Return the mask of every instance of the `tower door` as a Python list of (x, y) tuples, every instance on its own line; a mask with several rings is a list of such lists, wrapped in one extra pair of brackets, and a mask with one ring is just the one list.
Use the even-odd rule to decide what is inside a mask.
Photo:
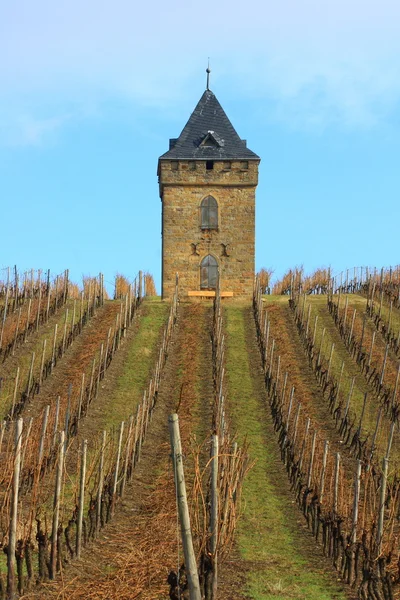
[(216, 259), (212, 255), (208, 255), (201, 261), (200, 270), (200, 289), (216, 289), (217, 281), (218, 269), (218, 265)]

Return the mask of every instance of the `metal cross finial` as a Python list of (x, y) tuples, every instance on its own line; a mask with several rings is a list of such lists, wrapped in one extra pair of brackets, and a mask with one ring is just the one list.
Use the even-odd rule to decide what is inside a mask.
[(210, 74), (211, 70), (209, 64), (209, 58), (208, 60), (208, 66), (206, 70), (207, 76), (207, 85), (206, 89), (209, 90), (209, 82)]

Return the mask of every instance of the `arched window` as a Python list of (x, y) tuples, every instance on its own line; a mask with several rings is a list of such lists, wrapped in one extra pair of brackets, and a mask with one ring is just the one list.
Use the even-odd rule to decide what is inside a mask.
[(211, 196), (207, 196), (202, 200), (201, 205), (201, 229), (218, 229), (218, 205), (216, 200)]
[(216, 289), (218, 273), (218, 264), (215, 258), (211, 255), (207, 255), (201, 262), (200, 269), (200, 289)]

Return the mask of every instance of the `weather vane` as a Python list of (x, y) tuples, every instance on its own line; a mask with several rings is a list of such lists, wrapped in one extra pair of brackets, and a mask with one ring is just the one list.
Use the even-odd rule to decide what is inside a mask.
[(207, 76), (207, 85), (206, 89), (209, 90), (209, 81), (211, 69), (210, 70), (209, 57), (208, 60), (208, 66), (206, 70)]

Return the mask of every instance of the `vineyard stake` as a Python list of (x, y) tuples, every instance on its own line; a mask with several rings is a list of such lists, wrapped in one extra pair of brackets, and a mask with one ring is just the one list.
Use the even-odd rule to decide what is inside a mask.
[(28, 302), (27, 318), (26, 321), (24, 335), (24, 341), (26, 344), (28, 333), (29, 325), (31, 310), (32, 302), (32, 298), (30, 298)]
[(389, 457), (391, 449), (393, 439), (395, 426), (395, 421), (392, 421), (389, 435), (387, 448), (385, 457), (388, 459), (389, 459)]
[(210, 526), (211, 539), (210, 542), (210, 551), (212, 555), (213, 565), (212, 592), (212, 596), (213, 600), (216, 600), (217, 596), (217, 588), (218, 574), (217, 555), (218, 533), (218, 525), (219, 521), (218, 514), (218, 506), (219, 502), (218, 495), (218, 436), (213, 434), (212, 439), (211, 466), (211, 487)]
[(96, 516), (96, 532), (98, 535), (101, 525), (101, 520), (102, 498), (104, 482), (104, 461), (106, 442), (107, 433), (104, 429), (102, 436), (102, 440), (100, 456), (99, 467), (99, 482), (97, 495)]
[(308, 475), (307, 482), (307, 488), (310, 489), (311, 487), (312, 476), (314, 457), (317, 432), (315, 430), (313, 436), (312, 440), (312, 444), (310, 460)]
[(3, 336), (4, 332), (4, 328), (7, 315), (8, 301), (9, 297), (10, 281), (10, 269), (8, 266), (7, 271), (7, 276), (6, 293), (4, 309), (2, 324), (2, 326), (0, 334), (0, 351), (2, 348)]
[(30, 392), (32, 384), (33, 374), (33, 370), (35, 358), (35, 352), (33, 352), (32, 355), (31, 363), (30, 368), (28, 380), (26, 395), (28, 400), (30, 396)]
[(182, 451), (179, 428), (179, 419), (177, 414), (173, 414), (168, 417), (170, 436), (170, 440), (174, 471), (174, 475), (181, 531), (182, 542), (189, 589), (189, 596), (190, 600), (201, 600), (201, 594), (195, 553), (194, 553), (189, 513), (184, 475)]
[(325, 473), (326, 469), (327, 459), (329, 448), (329, 441), (325, 440), (323, 456), (322, 463), (321, 475), (320, 480), (320, 486), (319, 501), (322, 506), (323, 503), (324, 494), (325, 482)]
[(379, 513), (377, 531), (377, 553), (378, 557), (381, 553), (383, 533), (384, 519), (385, 506), (386, 494), (387, 476), (388, 468), (388, 460), (386, 457), (382, 459), (382, 477), (380, 494)]
[(334, 489), (333, 508), (333, 512), (336, 517), (338, 513), (338, 495), (339, 481), (340, 459), (340, 453), (336, 453), (335, 467), (334, 478)]
[(15, 594), (15, 580), (16, 560), (15, 556), (16, 542), (16, 536), (18, 512), (18, 498), (20, 473), (21, 451), (22, 433), (23, 421), (21, 417), (15, 424), (14, 451), (14, 465), (12, 485), (12, 491), (10, 517), (10, 524), (9, 539), (7, 555), (7, 598), (13, 599)]
[(51, 544), (50, 567), (50, 579), (54, 579), (56, 575), (57, 563), (57, 551), (58, 531), (61, 493), (62, 483), (62, 479), (64, 464), (65, 434), (64, 430), (60, 434), (60, 438), (58, 454), (58, 462), (56, 474), (55, 488), (54, 492), (53, 509)]
[(17, 367), (17, 369), (14, 386), (13, 399), (11, 413), (11, 418), (13, 418), (15, 409), (17, 393), (19, 380), (20, 371), (20, 367)]
[(117, 456), (115, 471), (114, 478), (113, 488), (112, 501), (112, 505), (111, 514), (114, 513), (116, 497), (118, 480), (119, 468), (121, 453), (123, 433), (124, 431), (124, 421), (122, 421), (120, 427)]
[(358, 459), (355, 477), (354, 488), (353, 513), (351, 541), (352, 545), (350, 563), (347, 583), (351, 584), (353, 579), (354, 563), (354, 546), (356, 542), (357, 538), (358, 513), (359, 507), (360, 488), (361, 476), (361, 471), (362, 465), (361, 460)]
[(54, 428), (53, 437), (53, 442), (52, 446), (54, 447), (56, 444), (57, 438), (58, 424), (60, 408), (60, 396), (58, 396), (56, 401), (55, 418)]
[(132, 443), (133, 431), (133, 415), (130, 416), (126, 448), (125, 458), (124, 463), (124, 468), (120, 492), (120, 496), (123, 497), (125, 489), (127, 478), (128, 471), (128, 467), (130, 459)]
[(80, 477), (79, 494), (78, 511), (76, 529), (76, 557), (80, 558), (81, 551), (83, 519), (85, 486), (86, 472), (87, 448), (87, 440), (83, 440), (81, 454), (82, 452), (81, 462)]
[(56, 345), (57, 337), (58, 324), (55, 324), (53, 340), (52, 354), (51, 365), (51, 371), (52, 373), (55, 365), (55, 363)]
[(42, 293), (42, 286), (40, 276), (40, 271), (39, 273), (39, 290), (38, 305), (36, 318), (35, 329), (37, 332), (39, 328), (40, 316), (41, 309)]
[(38, 461), (39, 473), (40, 471), (43, 456), (44, 446), (45, 439), (48, 421), (49, 415), (50, 405), (47, 405), (46, 407), (43, 415), (42, 428), (40, 441), (38, 457)]
[(16, 326), (13, 344), (12, 351), (12, 356), (16, 355), (15, 354), (16, 345), (17, 341), (19, 327), (20, 323), (21, 315), (22, 308), (20, 307), (18, 311), (17, 323)]
[(45, 361), (45, 356), (47, 341), (45, 338), (43, 341), (43, 345), (42, 352), (40, 368), (39, 377), (39, 385), (41, 385), (43, 380), (44, 365)]

